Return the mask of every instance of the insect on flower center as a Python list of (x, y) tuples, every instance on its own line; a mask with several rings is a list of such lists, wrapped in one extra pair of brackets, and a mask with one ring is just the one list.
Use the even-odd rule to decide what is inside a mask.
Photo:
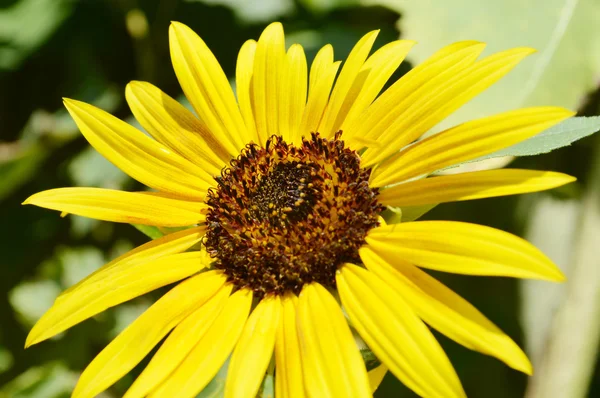
[(298, 293), (305, 283), (318, 282), (326, 286), (335, 286), (335, 270), (344, 263), (359, 261), (358, 250), (363, 243), (368, 230), (378, 225), (378, 215), (384, 209), (376, 200), (378, 191), (368, 186), (370, 169), (360, 169), (360, 157), (356, 152), (346, 148), (338, 133), (332, 141), (314, 134), (297, 146), (288, 144), (280, 137), (272, 136), (263, 147), (253, 144), (247, 145), (239, 156), (217, 178), (217, 188), (209, 191), (207, 203), (210, 207), (207, 217), (206, 249), (215, 260), (215, 268), (223, 269), (235, 286), (251, 288), (259, 295), (284, 293), (290, 291)]

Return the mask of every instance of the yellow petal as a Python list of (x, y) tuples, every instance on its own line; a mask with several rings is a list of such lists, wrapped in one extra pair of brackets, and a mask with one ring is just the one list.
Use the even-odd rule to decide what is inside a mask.
[(242, 46), (238, 54), (236, 65), (236, 90), (239, 106), (249, 135), (254, 143), (260, 143), (256, 127), (252, 104), (253, 92), (252, 81), (253, 77), (254, 61), (257, 44), (255, 40), (247, 40)]
[(443, 397), (465, 397), (458, 377), (444, 352), (431, 333), (404, 300), (375, 275), (364, 269), (347, 263), (337, 272), (336, 279), (342, 303), (354, 327), (374, 353), (389, 369), (396, 377), (420, 396)]
[[(412, 73), (414, 70), (427, 68), (432, 67), (440, 60), (453, 55), (465, 49), (469, 49), (473, 50), (473, 46), (480, 48), (476, 52), (479, 54), (483, 49), (485, 47), (485, 43), (473, 40), (465, 40), (452, 43), (442, 48), (435, 53), (408, 73)], [(471, 59), (473, 61), (478, 57), (476, 57)], [(419, 71), (420, 74), (424, 71)]]
[(368, 370), (369, 383), (371, 388), (371, 392), (374, 393), (378, 388), (387, 373), (388, 369), (383, 363), (377, 367), (369, 371)]
[(31, 204), (45, 208), (106, 221), (173, 227), (193, 225), (204, 221), (206, 205), (202, 203), (162, 197), (139, 192), (128, 192), (96, 188), (60, 188), (39, 192), (26, 199), (22, 204)]
[(204, 254), (200, 252), (180, 253), (201, 240), (205, 228), (181, 231), (158, 239), (138, 248), (135, 253), (128, 253), (107, 264), (60, 295), (52, 306), (36, 323), (29, 334), (26, 343), (26, 348), (53, 336), (109, 308), (158, 288), (182, 279), (209, 265)]
[(412, 101), (398, 119), (394, 121), (378, 138), (383, 148), (369, 149), (363, 154), (365, 168), (381, 161), (415, 140), (468, 101), (486, 89), (506, 74), (526, 56), (532, 53), (533, 49), (525, 48), (514, 49), (494, 54), (465, 68), (450, 76), (442, 74), (437, 76), (431, 76), (432, 79), (405, 100)]
[(287, 142), (298, 144), (301, 142), (299, 133), (298, 134), (307, 99), (307, 82), (308, 80), (306, 58), (302, 46), (298, 44), (294, 44), (289, 49), (285, 61), (284, 75), (281, 81), (281, 86), (279, 105), (279, 119), (280, 133)]
[(535, 108), (526, 108), (468, 122), (427, 138), (407, 148), (383, 163), (374, 172), (371, 179), (371, 186), (382, 186), (402, 181), (485, 155), (507, 147), (531, 137), (573, 115), (573, 112), (557, 107), (537, 107)]
[(207, 190), (214, 184), (213, 177), (205, 171), (173, 151), (133, 127), (98, 108), (82, 102), (69, 99), (64, 99), (65, 106), (81, 131), (90, 144), (107, 159), (133, 178), (148, 186), (164, 192), (168, 192), (180, 196), (203, 200)]
[(383, 87), (390, 77), (399, 66), (416, 42), (409, 40), (399, 40), (386, 44), (369, 57), (362, 67), (351, 89), (348, 93), (343, 108), (348, 109), (344, 120), (341, 124), (340, 128), (344, 133), (344, 139), (350, 138), (352, 133), (352, 127), (360, 123), (362, 114), (378, 95)]
[(419, 317), (434, 328), (465, 347), (496, 357), (515, 369), (531, 375), (532, 371), (531, 364), (523, 351), (504, 333), (468, 302), (438, 281), (418, 268), (400, 259), (388, 263), (366, 246), (360, 249), (361, 258), (368, 269), (377, 275), (391, 287), (411, 305)]
[[(494, 54), (457, 71), (451, 75), (441, 75), (434, 77), (419, 90), (411, 96), (413, 103), (402, 113), (401, 120), (396, 120), (393, 125), (380, 135), (378, 139), (384, 147), (383, 151), (369, 150), (364, 155), (366, 162), (377, 163), (418, 138), (465, 103), (486, 89), (506, 74), (525, 57), (536, 51), (529, 48), (517, 48)], [(479, 48), (475, 44), (474, 48)]]
[(207, 126), (198, 119), (189, 111), (179, 103), (156, 87), (149, 83), (138, 81), (131, 81), (126, 88), (126, 99), (135, 117), (145, 130), (161, 143), (199, 166), (209, 174), (217, 177), (223, 167), (228, 164), (231, 156), (216, 137), (208, 130)]
[(181, 398), (195, 397), (214, 377), (233, 349), (241, 334), (249, 313), (252, 301), (252, 292), (246, 289), (241, 289), (230, 296), (221, 312), (193, 349), (182, 362), (160, 386), (148, 396), (154, 398), (161, 397), (170, 398), (174, 397)]
[(400, 207), (407, 206), (415, 206), (438, 203), (468, 200), (526, 193), (546, 190), (572, 182), (575, 178), (561, 173), (533, 170), (502, 169), (480, 171), (416, 180), (393, 186), (382, 190), (378, 197), (378, 201), (384, 205)]
[(279, 106), (278, 102), (282, 76), (284, 68), (286, 55), (285, 50), (284, 32), (281, 24), (277, 22), (270, 24), (263, 32), (259, 38), (254, 58), (253, 81), (253, 97), (254, 115), (259, 138), (263, 145), (268, 137), (279, 134), (278, 110)]
[(298, 333), (300, 343), (306, 392), (309, 396), (348, 397), (371, 397), (369, 382), (364, 362), (345, 318), (339, 305), (329, 292), (322, 286), (316, 283), (312, 283), (304, 286), (299, 298), (297, 311)]
[(193, 311), (213, 296), (221, 286), (225, 283), (226, 277), (218, 271), (209, 271), (193, 277), (179, 284), (161, 298), (116, 337), (88, 366), (81, 375), (73, 393), (73, 397), (94, 397), (111, 385), (138, 364), (163, 337)]
[(298, 134), (301, 137), (310, 136), (310, 133), (317, 131), (330, 95), (331, 89), (341, 62), (333, 62), (333, 47), (330, 45), (326, 45), (316, 55), (311, 66), (307, 102)]
[(171, 58), (176, 75), (185, 94), (200, 118), (210, 130), (215, 137), (219, 137), (220, 141), (227, 149), (230, 155), (237, 156), (241, 148), (251, 140), (245, 125), (228, 80), (217, 60), (201, 38), (185, 25), (177, 22), (172, 22), (169, 31)]
[(462, 274), (504, 276), (539, 279), (555, 281), (561, 281), (565, 278), (560, 271), (542, 252), (526, 241), (511, 234), (489, 227), (469, 223), (445, 221), (418, 221), (373, 228), (368, 234), (366, 240), (372, 250), (385, 259), (393, 263), (394, 259), (399, 258), (416, 265), (437, 270)]
[(242, 397), (255, 398), (261, 385), (273, 353), (281, 309), (281, 299), (277, 296), (263, 298), (259, 303), (248, 319), (238, 342), (232, 355), (228, 370), (224, 396), (233, 398)]
[(275, 345), (276, 372), (275, 377), (275, 396), (278, 398), (302, 398), (306, 396), (302, 372), (302, 366), (299, 342), (297, 328), (297, 297), (292, 294), (282, 297), (282, 311), (280, 316)]
[[(379, 140), (381, 136), (386, 134), (396, 121), (400, 123), (408, 109), (412, 106), (415, 99), (419, 98), (424, 99), (431, 96), (435, 92), (434, 88), (426, 89), (433, 79), (443, 82), (447, 81), (459, 72), (472, 65), (485, 46), (481, 43), (470, 41), (455, 43), (443, 48), (427, 60), (410, 71), (379, 96), (375, 102), (365, 111), (360, 123), (348, 127), (350, 139), (349, 143), (354, 147), (361, 147), (366, 145), (370, 147)], [(378, 147), (382, 147), (381, 142)]]
[(329, 137), (338, 131), (349, 109), (343, 107), (348, 95), (351, 91), (356, 79), (361, 79), (360, 74), (366, 59), (379, 32), (378, 30), (367, 33), (359, 40), (350, 53), (343, 66), (332, 92), (330, 100), (326, 108), (318, 130), (323, 137)]
[(318, 83), (326, 75), (328, 70), (334, 63), (334, 50), (332, 44), (327, 44), (318, 51), (313, 60), (310, 71), (309, 78), (309, 92), (314, 89), (314, 88)]
[[(171, 233), (162, 237), (155, 239), (133, 249), (105, 265), (77, 283), (62, 292), (59, 297), (66, 296), (71, 292), (87, 281), (97, 277), (97, 274), (119, 266), (122, 264), (131, 264), (152, 261), (164, 256), (183, 252), (192, 247), (202, 239), (205, 233), (205, 226), (200, 226)], [(208, 257), (202, 260), (202, 261), (208, 264), (212, 260)], [(206, 253), (204, 249), (201, 253)]]
[(183, 320), (172, 332), (161, 346), (148, 365), (125, 394), (123, 398), (144, 398), (171, 374), (187, 356), (206, 333), (226, 304), (233, 286), (226, 283), (211, 299)]

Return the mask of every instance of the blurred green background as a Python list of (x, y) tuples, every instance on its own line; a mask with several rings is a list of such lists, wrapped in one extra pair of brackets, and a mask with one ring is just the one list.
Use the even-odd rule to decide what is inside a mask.
[[(113, 258), (148, 239), (131, 226), (106, 223), (20, 205), (30, 194), (46, 189), (69, 186), (135, 189), (138, 185), (95, 152), (82, 137), (62, 106), (62, 96), (92, 103), (136, 125), (124, 100), (124, 86), (131, 80), (147, 80), (184, 102), (170, 63), (167, 32), (170, 20), (182, 21), (196, 31), (212, 49), (228, 76), (233, 77), (238, 49), (245, 40), (258, 37), (262, 29), (273, 20), (283, 21), (288, 41), (304, 44), (309, 61), (326, 42), (334, 45), (336, 59), (343, 60), (357, 39), (370, 30), (382, 29), (375, 47), (400, 37), (419, 41), (392, 81), (440, 47), (455, 40), (470, 39), (488, 42), (489, 52), (516, 46), (531, 46), (540, 50), (500, 83), (452, 116), (443, 126), (525, 105), (560, 105), (579, 111), (579, 116), (600, 114), (600, 0), (456, 1), (450, 5), (442, 0), (403, 1), (377, 0), (0, 0), (0, 245), (0, 397), (67, 397), (85, 365), (161, 293), (155, 292), (114, 308), (26, 351), (22, 348), (31, 325), (49, 308), (58, 293)], [(537, 373), (530, 379), (494, 359), (470, 351), (439, 335), (470, 397), (600, 397), (600, 373), (596, 354), (600, 313), (600, 137), (593, 136), (547, 155), (516, 159), (510, 166), (561, 171), (577, 176), (578, 182), (551, 192), (440, 205), (423, 218), (461, 220), (488, 225), (524, 236), (551, 257), (570, 278), (564, 285), (496, 278), (435, 275), (470, 301), (528, 351)], [(377, 395), (383, 397), (412, 397), (411, 393), (388, 374)], [(137, 368), (101, 396), (120, 397), (142, 367)]]

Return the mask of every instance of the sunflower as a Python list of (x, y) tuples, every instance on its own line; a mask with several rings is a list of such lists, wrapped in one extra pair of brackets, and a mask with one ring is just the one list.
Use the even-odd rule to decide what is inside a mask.
[[(257, 41), (249, 40), (240, 49), (236, 72), (237, 99), (220, 65), (203, 41), (187, 26), (174, 22), (169, 31), (172, 62), (178, 79), (197, 116), (150, 83), (132, 81), (126, 88), (127, 103), (149, 136), (92, 105), (66, 98), (65, 105), (85, 137), (102, 155), (152, 191), (130, 192), (92, 188), (56, 188), (30, 196), (24, 203), (107, 221), (186, 228), (153, 240), (112, 261), (61, 294), (28, 335), (26, 346), (39, 343), (106, 309), (163, 286), (179, 282), (115, 338), (84, 370), (74, 391), (75, 397), (92, 397), (109, 387), (134, 367), (164, 339), (146, 367), (124, 396), (129, 397), (192, 397), (200, 392), (229, 360), (225, 391), (227, 397), (255, 397), (273, 360), (276, 397), (369, 396), (387, 369), (420, 396), (462, 397), (466, 395), (449, 360), (431, 332), (429, 326), (468, 348), (496, 357), (514, 369), (530, 374), (533, 368), (521, 349), (473, 306), (428, 274), (422, 268), (462, 274), (503, 276), (561, 281), (564, 275), (541, 252), (520, 238), (485, 226), (449, 221), (417, 221), (386, 225), (381, 213), (387, 208), (405, 208), (551, 189), (575, 179), (560, 173), (526, 170), (492, 170), (433, 177), (434, 172), (496, 151), (527, 139), (574, 114), (558, 107), (530, 107), (471, 121), (425, 138), (421, 137), (441, 120), (502, 77), (533, 50), (518, 47), (478, 59), (485, 45), (474, 41), (457, 42), (442, 49), (381, 92), (414, 43), (408, 40), (393, 41), (369, 55), (378, 32), (367, 33), (353, 48), (340, 71), (329, 44), (320, 49), (308, 71), (304, 50), (298, 43), (285, 48), (283, 27), (278, 22), (268, 26)], [(360, 348), (368, 347), (376, 359), (364, 361)]]

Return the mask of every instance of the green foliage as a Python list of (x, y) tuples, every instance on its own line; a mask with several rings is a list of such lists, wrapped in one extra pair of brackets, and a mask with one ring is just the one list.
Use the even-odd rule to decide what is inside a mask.
[(257, 393), (257, 397), (262, 398), (274, 398), (275, 396), (275, 380), (273, 374), (272, 374), (267, 373), (265, 377), (262, 384), (258, 394)]
[(58, 262), (60, 267), (60, 282), (63, 288), (70, 287), (97, 270), (103, 265), (106, 259), (103, 253), (97, 247), (83, 246), (75, 249), (67, 247), (61, 248), (57, 251), (54, 257)]
[(229, 362), (228, 358), (215, 376), (211, 381), (197, 397), (198, 398), (218, 398), (223, 396), (225, 388), (225, 384), (228, 370)]
[(428, 205), (416, 206), (411, 206), (403, 208), (401, 213), (402, 217), (402, 222), (406, 222), (413, 221), (418, 219), (426, 213), (428, 212), (436, 206), (436, 204), (432, 204)]
[(576, 117), (568, 119), (557, 125), (531, 138), (507, 148), (501, 150), (489, 155), (479, 158), (473, 161), (479, 161), (496, 157), (509, 156), (530, 156), (548, 153), (556, 149), (567, 146), (600, 130), (600, 116), (594, 117)]
[(37, 398), (60, 397), (65, 397), (69, 396), (75, 385), (78, 377), (77, 373), (70, 370), (65, 366), (57, 362), (51, 362), (39, 367), (30, 368), (6, 385), (0, 392), (0, 396), (4, 396), (14, 398)]
[(18, 153), (12, 156), (4, 162), (0, 163), (0, 175), (2, 175), (2, 179), (0, 182), (0, 199), (9, 195), (33, 177), (45, 158), (43, 149), (38, 145), (34, 145), (26, 149), (17, 149)]
[(245, 23), (254, 23), (267, 22), (289, 16), (295, 9), (293, 0), (280, 0), (256, 1), (234, 0), (185, 0), (191, 2), (201, 2), (206, 4), (226, 6), (232, 10), (237, 18)]
[(39, 280), (41, 281), (24, 282), (11, 291), (9, 296), (11, 305), (20, 317), (23, 323), (28, 326), (32, 326), (51, 306), (54, 301), (61, 291), (59, 284), (51, 280)]
[(120, 188), (130, 182), (129, 177), (91, 147), (87, 147), (72, 159), (68, 167), (68, 171), (73, 181), (79, 186), (91, 186), (112, 189)]
[(0, 70), (17, 68), (23, 60), (43, 44), (65, 20), (72, 11), (75, 1), (65, 0), (22, 0), (14, 3), (10, 8), (0, 9), (0, 57)]
[(10, 369), (14, 362), (14, 359), (11, 353), (5, 348), (1, 346), (0, 347), (0, 373), (2, 373), (7, 370)]
[(304, 6), (317, 13), (324, 13), (331, 10), (336, 8), (347, 7), (359, 4), (361, 0), (299, 0)]
[(135, 228), (147, 236), (152, 239), (156, 239), (161, 237), (164, 236), (164, 233), (160, 231), (157, 227), (139, 224), (132, 224)]
[(156, 239), (168, 234), (193, 227), (194, 226), (182, 227), (161, 227), (151, 226), (139, 224), (130, 224), (134, 227), (148, 237), (152, 239)]

